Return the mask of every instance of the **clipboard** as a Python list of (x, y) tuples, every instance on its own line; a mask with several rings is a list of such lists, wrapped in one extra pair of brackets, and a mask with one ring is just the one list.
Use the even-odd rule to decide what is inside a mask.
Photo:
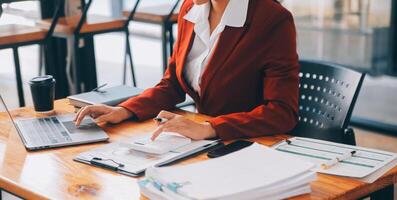
[(73, 160), (79, 162), (113, 171), (125, 175), (135, 177), (143, 175), (145, 170), (149, 167), (161, 167), (190, 157), (209, 150), (215, 147), (219, 144), (219, 140), (201, 140), (192, 142), (192, 143), (169, 152), (165, 154), (159, 155), (151, 154), (134, 150), (128, 147), (128, 142), (114, 142), (82, 153), (76, 156)]
[[(316, 164), (315, 172), (333, 175), (349, 177), (369, 183), (372, 183), (389, 170), (397, 164), (397, 154), (392, 152), (383, 151), (375, 149), (361, 147), (314, 139), (301, 137), (294, 137), (276, 144), (272, 148), (276, 150), (308, 161)], [(345, 159), (339, 161), (331, 167), (327, 169), (324, 169), (320, 166), (338, 157), (343, 156), (347, 152), (356, 152)]]

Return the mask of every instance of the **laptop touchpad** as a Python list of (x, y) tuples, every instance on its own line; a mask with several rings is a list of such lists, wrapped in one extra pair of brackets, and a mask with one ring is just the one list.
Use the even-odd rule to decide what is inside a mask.
[(93, 121), (94, 120), (88, 119), (84, 119), (81, 123), (79, 127), (77, 127), (73, 121), (64, 121), (62, 122), (65, 127), (71, 134), (81, 132), (81, 130), (85, 130), (89, 129), (90, 130), (94, 129), (98, 127)]

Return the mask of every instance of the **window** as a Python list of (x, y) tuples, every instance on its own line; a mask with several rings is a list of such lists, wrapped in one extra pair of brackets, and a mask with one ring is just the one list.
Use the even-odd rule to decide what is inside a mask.
[(298, 50), (301, 58), (334, 62), (348, 66), (361, 71), (369, 72), (372, 74), (382, 74), (391, 72), (392, 48), (391, 10), (392, 0), (289, 0), (285, 0), (281, 3), (293, 13), (298, 33)]

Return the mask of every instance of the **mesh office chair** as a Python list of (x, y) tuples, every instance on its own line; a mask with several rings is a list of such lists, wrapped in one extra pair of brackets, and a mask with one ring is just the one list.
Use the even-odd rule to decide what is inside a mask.
[(301, 67), (301, 71), (299, 75), (300, 79), (299, 118), (299, 123), (292, 132), (292, 135), (307, 137), (326, 140), (336, 142), (355, 145), (355, 139), (353, 130), (348, 127), (353, 110), (355, 104), (364, 79), (365, 75), (352, 70), (348, 69), (336, 64), (312, 61), (300, 61)]

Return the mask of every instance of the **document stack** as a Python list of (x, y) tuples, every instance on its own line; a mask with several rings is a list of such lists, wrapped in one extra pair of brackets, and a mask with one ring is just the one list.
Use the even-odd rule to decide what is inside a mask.
[(225, 199), (229, 200), (238, 199), (283, 199), (311, 192), (310, 182), (316, 180), (316, 174), (311, 170), (314, 166), (314, 164), (293, 157), (256, 143), (237, 152), (221, 157), (187, 165), (168, 167), (153, 167), (146, 170), (146, 177), (138, 182), (142, 194), (151, 199), (183, 200), (188, 199), (198, 199), (202, 200), (217, 199)]

